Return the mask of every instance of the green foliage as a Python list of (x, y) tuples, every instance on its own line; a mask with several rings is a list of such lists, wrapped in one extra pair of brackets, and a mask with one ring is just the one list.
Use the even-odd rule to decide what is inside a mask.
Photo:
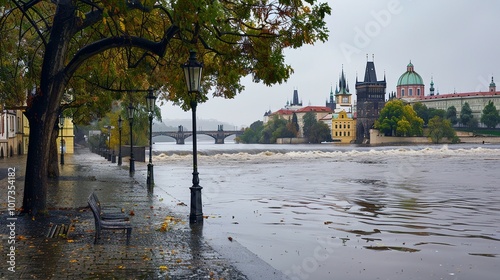
[[(402, 100), (396, 99), (387, 102), (382, 110), (381, 110), (379, 118), (375, 123), (375, 127), (386, 135), (399, 136), (421, 136), (423, 133), (423, 128), (424, 120), (417, 115), (412, 106), (404, 104)], [(423, 104), (424, 108), (422, 111), (426, 108)]]
[[(255, 81), (270, 85), (286, 81), (294, 71), (285, 61), (284, 50), (291, 48), (299, 48), (306, 44), (327, 41), (328, 35), (325, 19), (332, 12), (327, 3), (319, 3), (315, 0), (301, 1), (204, 1), (194, 0), (172, 1), (125, 1), (117, 0), (95, 1), (39, 1), (2, 1), (2, 11), (0, 15), (0, 81), (0, 102), (16, 105), (23, 103), (26, 98), (25, 91), (41, 85), (40, 76), (47, 46), (52, 42), (67, 44), (67, 52), (61, 59), (63, 67), (72, 66), (66, 74), (73, 77), (68, 89), (74, 88), (74, 106), (88, 106), (90, 98), (104, 107), (110, 102), (99, 102), (102, 96), (114, 91), (121, 92), (152, 87), (161, 91), (160, 100), (175, 102), (187, 110), (193, 97), (202, 102), (207, 100), (209, 94), (231, 98), (244, 89), (239, 79), (251, 74)], [(195, 97), (187, 94), (182, 69), (178, 66), (185, 62), (191, 49), (197, 50), (198, 60), (204, 63), (203, 76), (203, 92)], [(66, 27), (54, 24), (57, 10), (73, 11), (64, 22), (72, 24), (70, 36), (61, 40), (53, 30)], [(171, 30), (176, 33), (175, 40), (166, 41), (167, 33)], [(141, 98), (133, 98), (133, 103), (144, 102)], [(90, 53), (83, 53), (89, 46), (93, 46)], [(89, 106), (88, 112), (101, 109)], [(117, 40), (106, 43), (107, 38)], [(168, 29), (174, 26), (178, 29)]]
[(413, 109), (416, 113), (416, 115), (422, 119), (424, 125), (427, 125), (430, 119), (431, 119), (435, 116), (440, 116), (438, 117), (444, 118), (447, 112), (441, 109), (429, 108), (424, 104), (420, 103), (422, 102), (418, 102), (414, 104), (413, 105)]
[(441, 109), (429, 108), (428, 110), (428, 114), (429, 120), (436, 116), (437, 116), (444, 119), (446, 117), (446, 113), (447, 113), (445, 110)]
[(482, 112), (481, 118), (481, 122), (489, 128), (495, 128), (500, 122), (500, 116), (498, 111), (492, 101), (489, 101), (487, 105), (484, 108)]
[(446, 119), (450, 120), (451, 124), (454, 125), (458, 123), (457, 112), (456, 108), (455, 106), (451, 106), (447, 108), (446, 115), (445, 114)]
[(259, 139), (259, 143), (265, 144), (276, 143), (276, 138), (291, 138), (296, 137), (296, 131), (291, 130), (290, 122), (277, 116), (274, 116), (273, 119), (267, 122), (262, 132), (261, 138)]
[(312, 112), (307, 112), (303, 117), (303, 135), (309, 143), (320, 143), (324, 141), (331, 141), (332, 139), (331, 135), (331, 131), (328, 125), (322, 122), (318, 122), (316, 119), (316, 115)]
[(472, 111), (468, 102), (465, 102), (461, 109), (460, 116), (460, 123), (463, 125), (468, 127), (472, 127), (477, 126), (477, 119), (476, 121), (476, 125), (473, 124), (475, 124), (473, 116)]
[(253, 143), (258, 143), (261, 138), (263, 129), (264, 129), (264, 125), (262, 121), (256, 121), (249, 126), (251, 127), (246, 128), (241, 136), (239, 136), (235, 139), (239, 144), (239, 142), (248, 144)]
[(297, 134), (300, 128), (298, 122), (298, 118), (295, 112), (292, 115), (292, 122), (293, 130), (297, 132)]
[(420, 102), (416, 102), (418, 103), (413, 104), (413, 108), (417, 115), (418, 116), (423, 119), (424, 123), (424, 124), (428, 124), (429, 119), (430, 119), (429, 115), (429, 111), (426, 105)]
[(408, 136), (410, 135), (411, 127), (410, 123), (405, 117), (401, 117), (403, 118), (397, 122), (396, 135), (397, 136)]
[(447, 138), (452, 140), (452, 143), (456, 143), (458, 142), (458, 138), (455, 131), (452, 126), (451, 122), (447, 119), (444, 119), (438, 116), (436, 116), (429, 120), (429, 126), (428, 124), (429, 132), (429, 136), (432, 140), (436, 144), (440, 142), (442, 138)]

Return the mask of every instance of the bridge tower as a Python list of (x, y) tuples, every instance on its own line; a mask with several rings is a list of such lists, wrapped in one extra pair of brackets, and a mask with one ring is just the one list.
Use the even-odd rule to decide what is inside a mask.
[(184, 130), (182, 125), (180, 125), (179, 124), (178, 129), (176, 140), (176, 144), (185, 144)]

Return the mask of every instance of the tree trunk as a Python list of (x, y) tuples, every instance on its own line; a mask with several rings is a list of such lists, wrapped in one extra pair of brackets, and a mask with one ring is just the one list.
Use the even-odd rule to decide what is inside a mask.
[(62, 96), (69, 78), (64, 70), (71, 36), (74, 32), (75, 22), (75, 5), (69, 0), (60, 0), (57, 8), (49, 41), (46, 47), (42, 68), (39, 88), (34, 95), (28, 97), (28, 107), (25, 114), (28, 119), (30, 128), (30, 135), (26, 168), (26, 176), (22, 212), (35, 215), (46, 210), (46, 204), (51, 146), (55, 144), (56, 134), (54, 127), (57, 123)]
[(39, 211), (44, 211), (46, 208), (46, 198), (48, 182), (47, 174), (48, 170), (47, 164), (52, 129), (52, 125), (48, 128), (47, 122), (44, 122), (42, 118), (35, 119), (33, 118), (29, 118), (30, 128), (30, 139), (28, 149), (28, 155), (27, 160), (23, 204), (23, 212), (28, 214), (37, 215)]
[(57, 140), (59, 133), (59, 128), (56, 121), (55, 127), (54, 125), (52, 136), (50, 142), (49, 160), (48, 171), (48, 177), (51, 178), (55, 178), (59, 177), (60, 173), (59, 170), (59, 161), (58, 157), (59, 153), (57, 147)]

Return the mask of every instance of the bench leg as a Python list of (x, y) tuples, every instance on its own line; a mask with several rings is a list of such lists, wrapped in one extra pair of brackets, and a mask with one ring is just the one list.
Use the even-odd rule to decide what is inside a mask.
[(94, 244), (97, 244), (97, 242), (100, 237), (100, 228), (98, 227), (96, 227), (95, 231), (95, 235)]
[(126, 244), (129, 245), (129, 242), (131, 234), (132, 228), (125, 229), (127, 230), (127, 240)]

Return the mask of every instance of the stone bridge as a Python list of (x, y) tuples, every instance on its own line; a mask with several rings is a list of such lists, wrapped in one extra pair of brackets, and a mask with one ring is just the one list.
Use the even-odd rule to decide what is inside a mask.
[[(177, 144), (185, 144), (185, 139), (193, 135), (193, 131), (185, 131), (182, 125), (178, 127), (178, 131), (162, 131), (152, 132), (152, 137), (159, 136), (167, 136), (171, 137), (175, 139)], [(197, 131), (198, 135), (202, 134), (210, 136), (215, 139), (215, 144), (224, 144), (224, 139), (229, 136), (234, 135), (240, 135), (244, 132), (240, 130), (230, 131), (223, 131), (223, 125), (219, 125), (217, 130), (211, 131)]]

